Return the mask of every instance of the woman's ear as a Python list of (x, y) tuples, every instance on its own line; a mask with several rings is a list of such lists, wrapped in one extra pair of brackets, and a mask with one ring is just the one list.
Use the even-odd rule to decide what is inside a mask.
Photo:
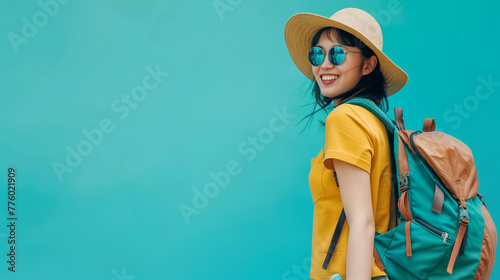
[(371, 56), (371, 57), (364, 60), (363, 64), (362, 75), (367, 75), (371, 73), (374, 69), (376, 66), (378, 61), (376, 56), (374, 55)]

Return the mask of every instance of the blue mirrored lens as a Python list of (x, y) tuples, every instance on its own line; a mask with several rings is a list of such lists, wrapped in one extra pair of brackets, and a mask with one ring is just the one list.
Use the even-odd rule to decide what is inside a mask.
[(345, 53), (343, 49), (339, 46), (334, 46), (329, 52), (329, 60), (335, 65), (339, 65), (344, 61), (345, 57)]
[(324, 59), (324, 53), (322, 49), (318, 47), (314, 47), (312, 48), (311, 48), (308, 55), (310, 63), (314, 66), (320, 66)]

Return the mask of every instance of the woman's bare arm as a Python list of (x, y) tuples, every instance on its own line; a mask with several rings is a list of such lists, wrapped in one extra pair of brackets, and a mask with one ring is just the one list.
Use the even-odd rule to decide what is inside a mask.
[(333, 164), (336, 171), (340, 189), (341, 197), (349, 227), (349, 236), (347, 249), (346, 272), (346, 276), (347, 280), (367, 280), (371, 279), (372, 266), (373, 262), (373, 247), (375, 230), (372, 205), (370, 185), (370, 177), (368, 172), (352, 164), (336, 159), (332, 159)]

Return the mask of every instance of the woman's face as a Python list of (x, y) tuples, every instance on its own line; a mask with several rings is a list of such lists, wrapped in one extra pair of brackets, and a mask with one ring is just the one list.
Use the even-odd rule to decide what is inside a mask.
[[(359, 81), (364, 74), (363, 67), (360, 66), (363, 64), (363, 57), (361, 53), (353, 53), (348, 51), (360, 52), (361, 50), (357, 47), (346, 46), (342, 45), (335, 39), (331, 40), (326, 36), (326, 32), (336, 32), (335, 30), (331, 30), (322, 33), (320, 38), (316, 46), (322, 48), (325, 54), (324, 62), (318, 66), (312, 66), (312, 71), (316, 80), (318, 83), (322, 95), (326, 97), (333, 98), (352, 89)], [(337, 66), (331, 63), (327, 55), (330, 49), (337, 45), (341, 45), (344, 49), (346, 51), (345, 58), (342, 64)], [(338, 100), (334, 100), (334, 104), (336, 105)], [(335, 38), (335, 36), (331, 36), (330, 37)]]

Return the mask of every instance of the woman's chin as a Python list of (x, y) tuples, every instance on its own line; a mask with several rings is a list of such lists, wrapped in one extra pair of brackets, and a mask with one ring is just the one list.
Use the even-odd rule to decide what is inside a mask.
[(325, 97), (332, 98), (336, 97), (338, 94), (335, 92), (322, 92), (321, 94)]

